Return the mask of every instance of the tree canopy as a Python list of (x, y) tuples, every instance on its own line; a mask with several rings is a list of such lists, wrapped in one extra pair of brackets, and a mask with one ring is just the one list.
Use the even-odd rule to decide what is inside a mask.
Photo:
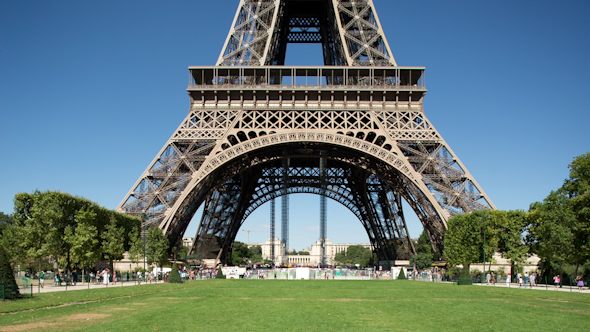
[(147, 231), (146, 244), (146, 259), (148, 264), (155, 264), (159, 266), (162, 266), (168, 263), (169, 256), (168, 252), (169, 246), (169, 242), (167, 237), (163, 233), (161, 229), (157, 227), (152, 227)]
[(334, 258), (334, 261), (339, 264), (358, 264), (362, 268), (369, 266), (372, 261), (374, 261), (372, 251), (362, 245), (352, 245), (347, 248), (347, 250), (337, 253)]
[(2, 212), (0, 212), (0, 239), (2, 238), (2, 234), (5, 228), (6, 228), (14, 223), (12, 216), (6, 214)]
[(71, 264), (78, 264), (82, 265), (103, 258), (109, 259), (112, 255), (108, 248), (103, 245), (104, 240), (103, 236), (118, 234), (117, 242), (125, 249), (129, 248), (129, 235), (133, 229), (138, 227), (142, 221), (138, 218), (106, 209), (87, 199), (56, 191), (35, 192), (15, 194), (14, 203), (13, 223), (5, 228), (4, 233), (11, 236), (3, 236), (1, 240), (3, 245), (9, 253), (13, 263), (23, 263), (30, 259), (37, 260), (43, 257), (53, 256), (59, 260), (64, 268), (70, 268)]
[(461, 264), (467, 265), (483, 261), (483, 222), (486, 221), (486, 261), (490, 260), (493, 249), (517, 265), (522, 265), (531, 254), (537, 254), (541, 260), (543, 270), (548, 270), (576, 275), (582, 270), (590, 269), (590, 152), (574, 158), (569, 167), (569, 176), (560, 188), (550, 193), (543, 201), (531, 204), (528, 212), (520, 211), (477, 211), (452, 217), (448, 222), (448, 230), (445, 235), (445, 257), (452, 265)]
[(430, 239), (426, 230), (424, 229), (417, 241), (415, 245), (416, 253), (410, 260), (410, 264), (416, 266), (417, 270), (422, 270), (431, 267), (434, 260), (433, 250)]
[(579, 268), (590, 269), (590, 153), (586, 153), (575, 158), (569, 166), (569, 176), (558, 190), (551, 192), (543, 201), (531, 204), (529, 211), (529, 218), (530, 226), (528, 240), (532, 250), (541, 258), (544, 268), (572, 274), (578, 274)]

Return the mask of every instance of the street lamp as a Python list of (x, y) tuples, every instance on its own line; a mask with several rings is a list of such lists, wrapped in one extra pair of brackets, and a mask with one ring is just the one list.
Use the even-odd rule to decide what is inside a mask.
[(143, 270), (144, 272), (146, 268), (145, 263), (146, 265), (146, 234), (145, 229), (146, 221), (145, 219), (149, 217), (145, 214), (147, 213), (142, 213), (142, 214), (144, 218), (142, 218), (142, 230), (143, 248)]
[[(489, 216), (487, 213), (484, 217), (484, 226), (483, 234), (484, 232), (483, 243), (483, 267), (484, 277), (485, 275), (485, 271), (486, 253), (485, 249), (486, 245), (486, 220)], [(491, 264), (490, 267), (491, 269)]]

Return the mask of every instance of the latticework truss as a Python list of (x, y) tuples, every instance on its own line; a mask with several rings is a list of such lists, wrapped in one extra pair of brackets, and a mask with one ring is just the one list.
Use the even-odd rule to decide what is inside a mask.
[(340, 30), (340, 35), (344, 37), (348, 62), (351, 67), (356, 65), (371, 66), (396, 65), (396, 64), (382, 29), (373, 4), (371, 0), (339, 0), (333, 2), (334, 7), (337, 14), (338, 26)]
[(284, 65), (286, 47), (287, 43), (322, 43), (323, 47), (325, 65), (372, 66), (395, 66), (396, 64), (382, 29), (373, 4), (371, 0), (309, 0), (305, 1), (297, 0), (241, 0), (233, 23), (217, 63), (221, 66), (245, 66)]

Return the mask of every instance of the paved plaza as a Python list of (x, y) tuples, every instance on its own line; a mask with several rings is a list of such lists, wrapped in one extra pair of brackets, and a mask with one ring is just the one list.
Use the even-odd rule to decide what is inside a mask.
[[(81, 291), (90, 289), (120, 287), (125, 287), (136, 286), (140, 287), (151, 283), (142, 282), (139, 286), (136, 280), (120, 282), (116, 284), (111, 283), (107, 286), (100, 283), (79, 283), (75, 286), (68, 285), (67, 288), (65, 285), (59, 286), (52, 283), (46, 283), (44, 288), (39, 287), (38, 280), (33, 280), (32, 287), (33, 294), (54, 292), (63, 291)], [(545, 285), (544, 284), (525, 288), (528, 290), (535, 290), (567, 292), (580, 292), (577, 286), (573, 285), (571, 287), (568, 285), (564, 285), (556, 290), (553, 285)], [(474, 283), (472, 287), (492, 287), (505, 288), (507, 287), (505, 283), (499, 283), (487, 285), (485, 284)], [(26, 288), (21, 288), (21, 293), (31, 293), (31, 285)], [(581, 293), (585, 293), (590, 294), (590, 287), (584, 287)], [(509, 287), (512, 288), (519, 288), (517, 283), (511, 283)], [(430, 282), (428, 281), (415, 281), (409, 280), (406, 282)], [(337, 280), (333, 280), (327, 279), (326, 282), (337, 282)], [(164, 281), (152, 282), (153, 283), (164, 283)], [(201, 281), (199, 280), (194, 280), (194, 282)], [(443, 282), (447, 284), (452, 282)], [(261, 282), (265, 282), (265, 280), (261, 280)]]

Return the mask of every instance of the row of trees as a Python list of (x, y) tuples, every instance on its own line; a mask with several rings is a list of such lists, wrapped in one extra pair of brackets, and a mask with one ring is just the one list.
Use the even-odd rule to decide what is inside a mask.
[(228, 261), (228, 265), (241, 266), (258, 263), (267, 264), (273, 263), (269, 260), (262, 259), (262, 249), (260, 245), (250, 247), (249, 248), (247, 244), (237, 241), (233, 243), (232, 249), (230, 253), (230, 257)]
[(366, 248), (362, 245), (352, 245), (347, 248), (347, 250), (339, 252), (335, 255), (334, 260), (337, 265), (354, 265), (358, 264), (360, 268), (364, 268), (368, 266), (372, 266), (377, 260), (375, 256), (370, 249)]
[(552, 192), (541, 202), (532, 203), (528, 211), (481, 211), (455, 216), (449, 220), (444, 245), (444, 257), (453, 265), (462, 264), (466, 267), (475, 262), (483, 262), (483, 245), (485, 233), (485, 261), (489, 263), (494, 252), (498, 252), (518, 266), (524, 264), (529, 255), (536, 254), (541, 258), (541, 269), (547, 273), (566, 273), (570, 275), (577, 275), (590, 270), (590, 152), (575, 158), (569, 166), (570, 172), (562, 187)]
[[(108, 260), (112, 268), (113, 261), (122, 259), (125, 252), (129, 250), (132, 261), (141, 261), (144, 254), (144, 243), (141, 233), (141, 220), (136, 217), (106, 209), (87, 199), (56, 191), (37, 191), (31, 194), (21, 193), (14, 196), (14, 215), (0, 214), (0, 246), (5, 250), (11, 264), (32, 272), (53, 269), (48, 260), (49, 256), (56, 259), (60, 267), (69, 271), (73, 268), (93, 267), (95, 262)], [(158, 228), (152, 228), (147, 233), (145, 248), (148, 263), (166, 264), (168, 257), (168, 241)]]

